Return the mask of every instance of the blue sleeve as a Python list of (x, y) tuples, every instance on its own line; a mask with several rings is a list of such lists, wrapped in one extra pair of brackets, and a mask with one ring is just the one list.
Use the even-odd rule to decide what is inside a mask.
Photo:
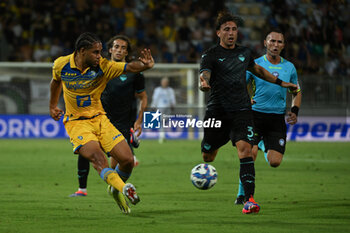
[(253, 78), (253, 74), (249, 71), (246, 71), (246, 81), (247, 85)]
[(298, 83), (298, 79), (297, 72), (294, 66), (295, 65), (292, 65), (291, 76), (290, 82), (297, 85)]
[[(296, 92), (300, 92), (301, 91), (300, 86), (298, 82), (298, 77), (297, 72), (294, 65), (292, 65), (291, 75), (290, 80), (290, 82), (297, 85), (298, 86), (298, 90), (297, 88)], [(289, 90), (288, 88), (288, 92), (291, 93), (293, 93)]]

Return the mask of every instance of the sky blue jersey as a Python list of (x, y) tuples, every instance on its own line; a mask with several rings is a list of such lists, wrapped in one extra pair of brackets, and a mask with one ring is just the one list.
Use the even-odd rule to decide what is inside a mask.
[[(246, 80), (248, 84), (251, 80), (255, 91), (253, 98), (256, 103), (251, 107), (255, 111), (266, 113), (284, 114), (286, 111), (286, 95), (287, 89), (275, 84), (266, 81), (257, 77), (253, 74), (247, 70), (246, 76)], [(298, 85), (298, 91), (300, 91), (300, 88), (298, 84), (298, 79), (296, 70), (293, 64), (281, 57), (280, 63), (275, 65), (269, 62), (265, 55), (256, 59), (255, 58), (255, 63), (263, 67), (272, 74), (283, 81), (292, 83)]]

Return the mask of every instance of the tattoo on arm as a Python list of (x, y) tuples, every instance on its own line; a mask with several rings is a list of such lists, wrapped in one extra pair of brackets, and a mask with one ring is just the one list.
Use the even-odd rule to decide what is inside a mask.
[(203, 71), (201, 74), (201, 75), (203, 78), (207, 83), (208, 85), (210, 80), (211, 75), (209, 71)]
[(211, 75), (212, 74), (208, 71), (203, 71), (200, 75), (199, 85), (199, 89), (202, 91), (206, 92), (210, 90), (210, 86), (209, 83)]

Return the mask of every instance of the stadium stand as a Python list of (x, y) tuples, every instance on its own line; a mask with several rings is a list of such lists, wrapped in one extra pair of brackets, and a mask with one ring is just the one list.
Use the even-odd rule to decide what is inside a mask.
[(74, 39), (83, 31), (95, 31), (105, 42), (114, 34), (125, 34), (132, 38), (134, 47), (139, 48), (147, 46), (152, 48), (156, 62), (165, 63), (195, 63), (199, 60), (201, 53), (216, 41), (213, 23), (217, 12), (225, 7), (231, 11), (242, 16), (245, 21), (245, 27), (241, 28), (239, 40), (242, 44), (252, 47), (258, 56), (263, 53), (262, 40), (269, 28), (277, 26), (283, 29), (288, 39), (288, 43), (283, 55), (295, 64), (300, 74), (307, 74), (350, 75), (350, 26), (349, 5), (348, 1), (292, 0), (277, 1), (273, 0), (198, 1), (194, 0), (150, 1), (132, 0), (128, 1), (104, 0), (80, 0), (70, 1), (64, 0), (42, 1), (27, 0), (23, 1), (15, 0), (5, 0), (0, 2), (0, 61), (52, 61), (58, 56), (72, 52)]

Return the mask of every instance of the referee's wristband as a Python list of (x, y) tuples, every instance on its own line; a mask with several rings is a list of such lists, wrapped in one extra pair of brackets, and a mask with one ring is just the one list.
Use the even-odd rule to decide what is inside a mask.
[(297, 116), (298, 116), (299, 108), (300, 107), (294, 106), (291, 108), (291, 112), (295, 114)]
[(280, 85), (281, 87), (282, 81), (282, 80), (278, 78), (277, 78), (275, 82), (275, 84)]

